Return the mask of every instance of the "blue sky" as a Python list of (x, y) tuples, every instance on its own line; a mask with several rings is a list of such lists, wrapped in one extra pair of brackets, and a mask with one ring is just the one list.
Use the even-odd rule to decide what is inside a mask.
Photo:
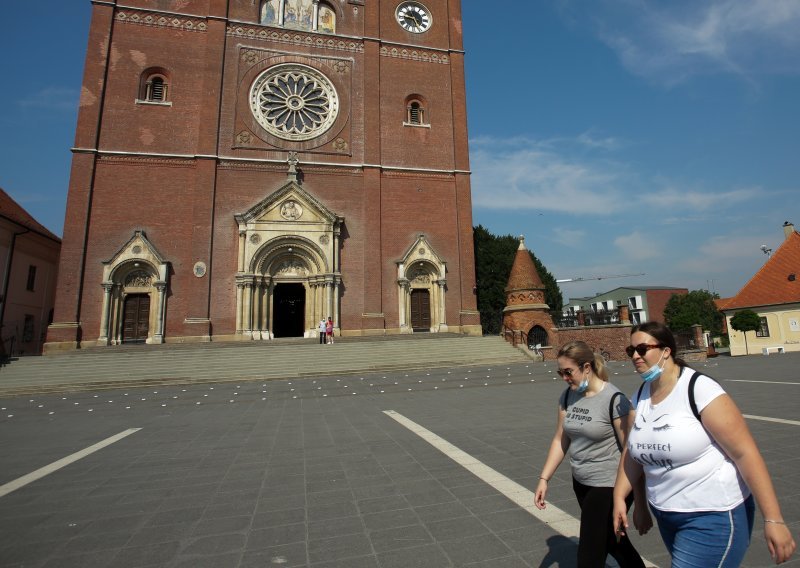
[[(497, 234), (525, 235), (527, 244), (557, 278), (645, 273), (636, 277), (562, 284), (565, 297), (588, 295), (621, 286), (658, 285), (710, 289), (724, 296), (733, 295), (768, 259), (759, 246), (776, 249), (783, 241), (782, 223), (788, 220), (800, 227), (800, 6), (796, 0), (669, 0), (544, 0), (491, 3), (463, 0), (474, 222)], [(5, 89), (0, 90), (0, 185), (50, 230), (61, 235), (79, 93), (91, 7), (88, 0), (16, 2), (4, 8), (4, 31), (0, 38)]]

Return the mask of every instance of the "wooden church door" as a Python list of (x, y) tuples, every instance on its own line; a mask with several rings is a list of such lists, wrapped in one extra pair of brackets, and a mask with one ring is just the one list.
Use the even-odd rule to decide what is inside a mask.
[(425, 289), (420, 289), (411, 291), (411, 324), (414, 332), (430, 331), (431, 323), (430, 300), (430, 292)]
[(122, 339), (123, 343), (142, 343), (146, 341), (149, 329), (149, 321), (150, 299), (149, 294), (131, 294), (125, 297), (123, 320), (123, 330)]

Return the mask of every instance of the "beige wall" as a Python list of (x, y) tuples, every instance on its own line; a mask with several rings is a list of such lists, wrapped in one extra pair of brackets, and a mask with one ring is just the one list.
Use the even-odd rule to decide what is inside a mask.
[(756, 308), (750, 308), (761, 317), (766, 317), (769, 330), (769, 337), (757, 337), (755, 331), (747, 332), (746, 344), (744, 333), (733, 329), (730, 323), (731, 318), (735, 315), (736, 311), (725, 311), (725, 315), (729, 332), (731, 355), (762, 354), (762, 349), (766, 347), (783, 347), (786, 352), (800, 351), (800, 303), (770, 307)]
[[(12, 263), (10, 270), (8, 265), (14, 233), (20, 233), (24, 230), (18, 225), (0, 218), (0, 295), (6, 286), (6, 278), (8, 274), (8, 291), (1, 308), (4, 310), (3, 327), (0, 331), (0, 338), (6, 341), (6, 348), (10, 350), (10, 338), (14, 338), (13, 355), (41, 354), (50, 311), (53, 306), (55, 293), (60, 244), (35, 232), (28, 232), (18, 235), (14, 244)], [(33, 290), (27, 290), (29, 266), (36, 266), (36, 273)], [(33, 317), (33, 331), (29, 338), (25, 337), (25, 323), (26, 315)]]

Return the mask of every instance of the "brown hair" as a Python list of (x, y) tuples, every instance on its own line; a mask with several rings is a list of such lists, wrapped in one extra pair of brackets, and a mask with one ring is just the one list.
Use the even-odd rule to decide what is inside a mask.
[(645, 333), (656, 339), (662, 347), (666, 347), (670, 348), (670, 356), (677, 365), (686, 366), (686, 362), (677, 356), (677, 345), (674, 335), (666, 325), (660, 322), (654, 321), (650, 321), (634, 326), (631, 330), (631, 335), (637, 332)]
[(595, 353), (589, 345), (582, 341), (577, 340), (564, 344), (558, 351), (557, 357), (566, 357), (577, 363), (580, 368), (589, 363), (593, 371), (601, 380), (608, 381), (608, 373), (604, 360), (601, 355)]

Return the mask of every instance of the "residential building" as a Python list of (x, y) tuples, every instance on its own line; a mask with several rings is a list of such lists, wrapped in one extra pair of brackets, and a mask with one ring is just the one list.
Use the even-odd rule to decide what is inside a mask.
[(61, 240), (36, 220), (0, 187), (0, 279), (0, 358), (19, 355), (41, 354), (47, 327), (52, 318)]
[[(800, 282), (798, 278), (800, 271), (800, 235), (789, 221), (783, 224), (784, 241), (768, 258), (762, 267), (742, 288), (736, 295), (725, 302), (721, 309), (725, 316), (729, 335), (731, 355), (762, 354), (781, 352), (800, 351)], [(731, 319), (739, 310), (748, 309), (757, 313), (761, 320), (760, 329), (746, 334), (731, 327)]]
[(688, 289), (683, 288), (660, 286), (640, 286), (638, 287), (622, 287), (590, 297), (576, 298), (570, 298), (567, 304), (563, 308), (565, 316), (576, 316), (581, 310), (587, 319), (587, 323), (618, 323), (618, 310), (620, 306), (628, 305), (630, 322), (635, 325), (649, 321), (664, 321), (664, 309), (672, 296), (678, 294), (688, 294)]

